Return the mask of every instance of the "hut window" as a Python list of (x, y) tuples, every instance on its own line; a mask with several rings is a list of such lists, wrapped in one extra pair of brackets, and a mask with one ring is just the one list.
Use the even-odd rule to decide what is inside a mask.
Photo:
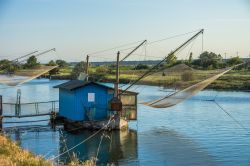
[(95, 102), (95, 93), (88, 93), (88, 102)]

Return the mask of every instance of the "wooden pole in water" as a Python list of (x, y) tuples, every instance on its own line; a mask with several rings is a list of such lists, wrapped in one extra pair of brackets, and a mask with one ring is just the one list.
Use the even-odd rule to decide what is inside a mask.
[(55, 126), (56, 113), (53, 111), (51, 111), (50, 120), (52, 129), (56, 129), (55, 128), (56, 124)]
[(3, 115), (2, 117), (3, 112), (2, 101), (2, 95), (0, 95), (0, 131), (2, 131), (2, 125)]
[(86, 60), (86, 71), (85, 71), (87, 76), (86, 80), (88, 81), (88, 76), (89, 72), (88, 74), (89, 62), (89, 55), (87, 55)]

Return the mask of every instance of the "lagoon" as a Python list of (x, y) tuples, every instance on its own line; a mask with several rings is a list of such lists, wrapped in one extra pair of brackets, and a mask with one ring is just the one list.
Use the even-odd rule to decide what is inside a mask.
[[(83, 160), (98, 156), (98, 165), (104, 165), (111, 163), (122, 165), (231, 165), (250, 165), (250, 92), (222, 91), (217, 91), (205, 90), (188, 100), (173, 107), (157, 109), (138, 104), (138, 120), (129, 122), (130, 129), (125, 132), (107, 132), (101, 133), (73, 150), (59, 157), (59, 160), (67, 162), (73, 153)], [(25, 123), (18, 123), (4, 124), (8, 134), (14, 140), (19, 141), (22, 147), (31, 151), (36, 154), (41, 155), (48, 159), (61, 153), (79, 143), (93, 133), (93, 131), (86, 131), (79, 133), (70, 133), (63, 131), (63, 127), (59, 127), (54, 131), (48, 126), (48, 122), (34, 122), (32, 128)], [(58, 100), (58, 90), (52, 87), (65, 81), (58, 80), (37, 79), (17, 87), (10, 87), (0, 86), (0, 93), (3, 97), (3, 102), (15, 102), (17, 89), (21, 89), (21, 102), (33, 102), (53, 100)], [(157, 86), (140, 85), (130, 89), (139, 92), (138, 102), (146, 101), (167, 95), (169, 91)], [(224, 112), (213, 102), (208, 100), (214, 100), (232, 116), (232, 118)], [(48, 119), (48, 117), (40, 117), (40, 119)], [(4, 119), (5, 122), (14, 120)], [(101, 146), (99, 145), (102, 138)]]

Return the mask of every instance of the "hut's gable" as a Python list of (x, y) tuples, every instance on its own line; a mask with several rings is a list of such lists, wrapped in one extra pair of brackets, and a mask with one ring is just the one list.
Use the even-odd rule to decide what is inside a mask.
[(75, 103), (77, 112), (80, 114), (84, 112), (83, 119), (84, 120), (102, 120), (107, 118), (108, 114), (108, 101), (113, 97), (107, 94), (107, 88), (94, 84), (90, 84), (76, 90), (76, 95), (75, 93), (76, 98)]

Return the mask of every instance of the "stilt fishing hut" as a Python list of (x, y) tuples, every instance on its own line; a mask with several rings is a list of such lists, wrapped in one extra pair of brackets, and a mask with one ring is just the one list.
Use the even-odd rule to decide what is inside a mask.
[(101, 83), (86, 81), (77, 80), (73, 80), (62, 84), (55, 87), (59, 89), (59, 114), (58, 116), (63, 118), (65, 123), (76, 123), (81, 125), (85, 128), (98, 128), (103, 127), (102, 124), (106, 124), (105, 121), (109, 120), (110, 117), (114, 115), (115, 116), (119, 111), (119, 121), (123, 123), (113, 127), (121, 129), (119, 128), (127, 127), (127, 120), (137, 120), (137, 93), (128, 91), (120, 97), (121, 101), (120, 102), (122, 110), (116, 106), (114, 102), (114, 96), (115, 92), (114, 88)]
[(117, 64), (116, 81), (113, 87), (106, 84), (84, 80), (86, 81), (78, 80), (74, 80), (55, 86), (55, 88), (59, 88), (59, 112), (58, 117), (62, 118), (66, 128), (74, 127), (78, 127), (94, 129), (98, 129), (104, 127), (109, 121), (112, 116), (113, 120), (108, 127), (112, 129), (120, 129), (128, 127), (128, 120), (137, 120), (137, 93), (135, 92), (127, 91), (120, 95), (119, 94), (120, 89), (118, 89), (119, 79), (119, 53), (118, 51), (117, 60)]

